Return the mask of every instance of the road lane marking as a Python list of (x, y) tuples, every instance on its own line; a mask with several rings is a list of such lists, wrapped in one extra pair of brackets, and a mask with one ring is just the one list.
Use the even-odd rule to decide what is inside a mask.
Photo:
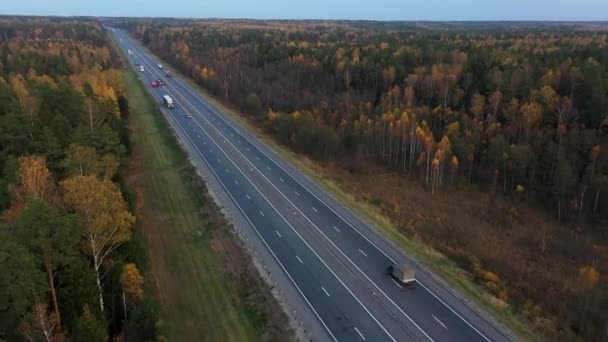
[[(307, 304), (322, 324), (334, 342), (338, 342), (337, 338), (333, 334), (325, 322), (314, 307), (290, 274), (267, 242), (262, 236), (257, 228), (233, 196), (214, 170), (212, 168), (209, 162), (195, 145), (191, 138), (187, 134), (186, 137), (191, 143), (201, 157), (208, 166), (219, 181), (221, 185), (229, 196), (233, 201), (250, 224), (254, 229), (256, 233), (273, 257), (274, 258), (302, 296)], [(183, 126), (177, 121), (176, 123), (184, 130)], [(335, 274), (333, 275), (340, 281)], [(354, 296), (347, 288), (348, 291)], [(394, 338), (391, 340), (395, 341)], [(365, 307), (360, 303), (365, 308)]]
[(322, 286), (321, 287), (322, 289), (325, 294), (329, 297), (330, 296), (327, 290)]
[(271, 170), (271, 169), (268, 165), (267, 168), (270, 172)]
[(275, 229), (276, 234), (280, 237), (282, 237), (282, 235), (276, 230)]
[(228, 173), (230, 172), (225, 168), (225, 172)]
[(391, 277), (391, 279), (399, 288), (403, 288), (403, 286), (396, 281), (396, 280)]
[(318, 213), (318, 210), (314, 207), (312, 207), (313, 210)]
[(249, 195), (246, 195), (246, 197), (248, 200), (252, 200), (251, 199)]
[(337, 231), (338, 232), (340, 232), (340, 230), (334, 225), (332, 225), (333, 229)]
[(260, 160), (260, 159), (257, 155), (256, 158), (259, 162)]
[(209, 152), (212, 153), (212, 149), (209, 149)]
[(366, 340), (366, 339), (356, 326), (355, 325), (354, 329), (359, 335), (362, 340)]
[(297, 191), (295, 191), (295, 194), (298, 196), (300, 196), (300, 193)]
[[(335, 273), (327, 264), (308, 243), (295, 229), (285, 218), (278, 210), (268, 199), (253, 182), (249, 179), (245, 173), (236, 166), (236, 164), (218, 144), (214, 141), (213, 141), (227, 157), (229, 161), (233, 163), (237, 168), (237, 169), (250, 183), (266, 201), (277, 213), (290, 227), (298, 236), (302, 242), (304, 242), (307, 246), (324, 265), (334, 276), (334, 277), (350, 294), (377, 324), (381, 327), (384, 332), (392, 341), (396, 341), (392, 336), (386, 329), (376, 318), (367, 308), (352, 292), (346, 285)], [(204, 102), (193, 93), (188, 88), (183, 85), (181, 86), (198, 100), (198, 101), (212, 110), (213, 110), (209, 105)], [(330, 334), (335, 341), (337, 341), (322, 319), (320, 319), (323, 324)], [(317, 316), (320, 318), (308, 300), (307, 301)], [(189, 102), (184, 96), (180, 94), (176, 91), (185, 101), (189, 103)], [(212, 128), (219, 132), (218, 129), (212, 126)], [(184, 129), (182, 125), (178, 122), (176, 123), (182, 127)], [(187, 134), (186, 136), (190, 141), (191, 139)], [(178, 102), (179, 106), (183, 107), (183, 105)], [(194, 148), (200, 153), (195, 145)], [(241, 154), (244, 157), (241, 152), (237, 150), (237, 152)], [(205, 131), (202, 126), (198, 126)], [(234, 201), (234, 196), (230, 195)], [(193, 107), (195, 111), (199, 111)], [(256, 230), (259, 236), (259, 231)], [(268, 245), (267, 247), (272, 251)], [(292, 280), (291, 275), (288, 274)], [(217, 112), (216, 115), (220, 115)], [(259, 160), (259, 157), (255, 157)], [(276, 256), (275, 254), (275, 258), (278, 259)], [(233, 126), (228, 123), (228, 125)], [(220, 119), (224, 120), (223, 118)]]
[(366, 257), (367, 257), (367, 254), (360, 249), (359, 248), (359, 252)]
[[(328, 208), (338, 217), (349, 226), (369, 243), (375, 247), (379, 251), (388, 259), (395, 264), (397, 262), (383, 250), (374, 243), (358, 229), (354, 227), (351, 223), (338, 213), (328, 204), (317, 196), (313, 191), (309, 189), (300, 182), (290, 175), (290, 173), (273, 160), (262, 150), (258, 149), (259, 152), (265, 155), (279, 167), (282, 171), (288, 175), (315, 197), (316, 199)], [(460, 315), (456, 311), (420, 282), (417, 282), (420, 284), (432, 295), (440, 302), (468, 325), (487, 341), (491, 341), (469, 322)], [(402, 311), (400, 307), (393, 302), (383, 291), (381, 291), (409, 320), (430, 340), (432, 340), (409, 316)], [(225, 123), (236, 129), (230, 122), (220, 116)], [(244, 137), (249, 143), (253, 144), (251, 140), (245, 136)], [(391, 242), (384, 240), (390, 245), (394, 246)], [(209, 107), (207, 104), (199, 100), (205, 106)], [(361, 271), (365, 276), (365, 277), (369, 279), (369, 277)], [(190, 92), (191, 90), (184, 88)], [(219, 116), (220, 114), (215, 113)], [(258, 160), (260, 159), (256, 156)]]
[(251, 150), (247, 147), (246, 150), (249, 151)]
[(284, 183), (284, 179), (282, 178), (280, 178), (280, 181)]
[(237, 180), (234, 181), (237, 186), (239, 184)]
[(218, 158), (216, 158), (218, 163), (221, 163), (220, 159)]
[(436, 316), (432, 315), (433, 318), (442, 326), (446, 329), (448, 329), (446, 325), (439, 320)]
[(263, 212), (261, 211), (258, 212), (262, 215), (260, 216), (265, 216)]
[(297, 258), (299, 262), (303, 264), (303, 262), (300, 258), (300, 257), (296, 255), (296, 259)]

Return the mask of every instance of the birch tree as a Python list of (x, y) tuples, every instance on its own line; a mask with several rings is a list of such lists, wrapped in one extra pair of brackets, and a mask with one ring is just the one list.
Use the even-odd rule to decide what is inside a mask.
[(129, 240), (132, 234), (131, 227), (135, 219), (128, 210), (127, 204), (122, 197), (119, 189), (115, 184), (107, 180), (100, 180), (93, 176), (75, 176), (61, 183), (64, 199), (67, 204), (81, 217), (81, 234), (85, 242), (85, 249), (92, 260), (96, 278), (96, 282), (99, 293), (100, 310), (104, 311), (104, 304), (102, 286), (102, 281), (105, 274), (104, 269), (104, 262), (109, 255), (123, 243)]

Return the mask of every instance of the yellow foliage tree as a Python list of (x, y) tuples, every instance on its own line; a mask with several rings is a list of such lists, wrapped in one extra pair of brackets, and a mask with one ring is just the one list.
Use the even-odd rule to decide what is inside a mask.
[(129, 263), (124, 265), (120, 277), (120, 281), (124, 291), (126, 295), (133, 299), (140, 300), (143, 298), (144, 293), (143, 289), (144, 279), (135, 263)]
[(104, 305), (102, 287), (102, 276), (101, 272), (104, 261), (110, 253), (116, 249), (120, 244), (129, 240), (132, 234), (131, 227), (135, 220), (134, 216), (128, 211), (127, 204), (122, 197), (119, 189), (115, 184), (107, 180), (100, 180), (93, 176), (79, 175), (61, 182), (63, 197), (67, 205), (80, 215), (82, 224), (81, 233), (85, 241), (85, 249), (92, 259), (99, 293), (100, 309), (104, 311)]
[(18, 174), (19, 186), (17, 190), (18, 194), (26, 198), (39, 200), (44, 199), (48, 196), (54, 185), (51, 172), (47, 167), (45, 158), (41, 156), (37, 156), (23, 156), (18, 159), (19, 170)]

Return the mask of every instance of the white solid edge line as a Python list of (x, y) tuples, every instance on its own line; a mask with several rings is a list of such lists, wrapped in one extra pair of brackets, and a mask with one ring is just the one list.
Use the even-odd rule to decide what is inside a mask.
[[(290, 227), (308, 247), (342, 285), (353, 297), (382, 329), (392, 341), (396, 341), (386, 329), (352, 292), (316, 252), (303, 238), (276, 208), (260, 191), (247, 176), (247, 175), (240, 170), (236, 164), (221, 147), (220, 145), (216, 143), (200, 124), (196, 120), (196, 123), (202, 131), (206, 133), (211, 139), (211, 140), (233, 164), (238, 170), (262, 196)], [(183, 100), (184, 100), (205, 120), (207, 120), (184, 96), (180, 94)], [(178, 102), (179, 106), (186, 111), (185, 107), (182, 104)], [(211, 125), (219, 134), (223, 136), (219, 130)], [(174, 90), (178, 95), (180, 91)], [(181, 124), (180, 127), (186, 132)], [(189, 136), (186, 134), (189, 140), (190, 140)]]
[[(376, 322), (392, 341), (396, 341), (394, 338), (358, 298), (335, 273), (310, 245), (289, 222), (263, 193), (259, 189), (251, 180), (237, 165), (221, 146), (215, 142), (203, 127), (197, 121), (197, 125), (211, 138), (211, 140), (243, 176), (258, 192), (275, 211), (287, 224), (315, 255), (334, 276), (338, 281), (361, 306), (375, 322)], [(182, 96), (183, 99), (193, 107), (194, 110), (200, 114), (192, 104)], [(223, 136), (221, 132), (211, 125), (219, 134)], [(252, 164), (253, 167), (260, 173), (259, 169)], [(202, 117), (205, 121), (206, 118)], [(230, 145), (234, 148), (234, 145)]]
[[(200, 100), (198, 95), (194, 94), (182, 81), (178, 79), (178, 83), (201, 103), (218, 116), (223, 121), (246, 140), (258, 151), (271, 161), (303, 188), (315, 197), (319, 201), (323, 204), (339, 218), (372, 245), (393, 263), (397, 262), (360, 231), (341, 215), (337, 212), (323, 200), (305, 186), (265, 152), (261, 149), (246, 135), (241, 133), (238, 129), (234, 127), (232, 122), (223, 117), (223, 115), (219, 114), (210, 106), (204, 101)], [(423, 284), (423, 287), (458, 317), (487, 341), (490, 342), (492, 341), (488, 338), (463, 317), (459, 314), (450, 306), (442, 300), (425, 286)], [(390, 244), (391, 243), (376, 233), (372, 231), (374, 235)], [(475, 313), (475, 310), (471, 308), (465, 303), (462, 304)], [(482, 316), (479, 317), (486, 322), (487, 319)], [(351, 212), (351, 213), (356, 219), (357, 215)], [(341, 205), (348, 211), (351, 210)], [(399, 247), (394, 249), (400, 251)], [(333, 201), (339, 202), (338, 201), (332, 198)], [(324, 191), (323, 189), (319, 188), (320, 191)], [(314, 185), (312, 181), (308, 181)], [(422, 284), (422, 283), (417, 281), (417, 283)], [(365, 224), (361, 219), (360, 221)], [(260, 159), (256, 156), (259, 161)]]
[(221, 179), (213, 169), (210, 164), (193, 142), (182, 125), (174, 118), (175, 121), (180, 127), (193, 148), (197, 150), (200, 156), (219, 182), (226, 192), (232, 199), (235, 204), (247, 220), (265, 246), (296, 288), (299, 293), (322, 324), (328, 333), (335, 342), (339, 342), (338, 341), (324, 321), (304, 294), (291, 275), (284, 266), (253, 223), (245, 212), (240, 206), (236, 200), (229, 191)]
[(325, 294), (329, 297), (330, 296), (327, 290), (322, 286), (321, 287), (322, 289)]
[[(362, 270), (330, 239), (325, 235), (311, 219), (307, 216), (282, 192), (252, 163), (232, 144), (229, 145), (243, 158), (250, 163), (250, 165), (258, 171), (266, 181), (298, 211), (317, 229), (332, 246), (336, 249), (379, 291), (383, 294), (383, 296), (387, 299), (430, 341), (434, 341), (409, 315), (404, 312), (402, 308), (398, 305), (373, 281), (369, 277), (366, 273)], [(308, 244), (283, 216), (280, 213), (266, 197), (244, 173), (245, 177), (252, 185), (267, 201), (273, 208), (288, 224), (308, 246)], [(232, 159), (224, 150), (224, 149), (215, 142), (203, 127), (199, 125), (199, 126), (211, 139), (221, 151), (240, 172), (243, 173)], [(367, 309), (353, 293), (353, 297), (365, 308), (366, 312)], [(193, 108), (198, 112), (194, 106), (182, 96), (183, 99)], [(221, 137), (224, 137), (220, 131), (212, 125), (212, 126)], [(334, 274), (339, 281), (350, 291), (337, 275)], [(376, 321), (385, 331), (388, 335), (392, 337), (377, 320)], [(368, 311), (371, 317), (375, 319), (375, 317)], [(326, 265), (326, 266), (333, 274), (333, 271)], [(318, 256), (321, 261), (325, 264), (325, 262)], [(317, 210), (313, 207), (315, 211)], [(313, 250), (315, 254), (317, 253)]]

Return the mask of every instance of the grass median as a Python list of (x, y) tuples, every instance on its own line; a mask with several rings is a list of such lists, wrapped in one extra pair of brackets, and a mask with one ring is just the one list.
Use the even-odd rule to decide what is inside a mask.
[(130, 122), (133, 156), (126, 178), (129, 187), (135, 192), (138, 218), (137, 226), (145, 240), (148, 257), (148, 291), (153, 293), (161, 305), (163, 318), (167, 323), (171, 341), (242, 341), (281, 340), (290, 339), (286, 328), (276, 328), (272, 324), (282, 324), (283, 317), (278, 306), (261, 280), (252, 269), (250, 262), (220, 211), (207, 193), (205, 186), (189, 163), (186, 153), (177, 142), (154, 101), (145, 90), (135, 74), (130, 70), (125, 72), (130, 112)]

